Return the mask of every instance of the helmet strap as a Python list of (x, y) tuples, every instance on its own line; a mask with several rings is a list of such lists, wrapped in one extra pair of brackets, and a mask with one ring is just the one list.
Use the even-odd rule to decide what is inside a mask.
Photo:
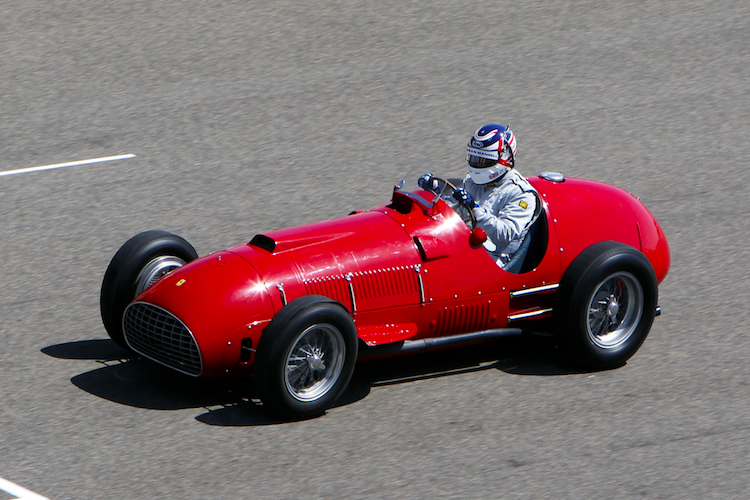
[[(515, 158), (511, 144), (506, 142), (503, 137), (503, 145), (507, 145), (507, 149), (509, 153), (510, 157), (508, 161), (509, 165), (505, 165), (510, 168), (514, 168), (515, 164)], [(510, 125), (509, 123), (506, 127), (506, 131), (510, 131)]]
[(502, 161), (499, 163), (503, 164), (509, 168), (514, 168), (515, 164), (515, 158), (512, 149), (512, 148), (509, 143), (507, 146), (507, 150), (510, 156), (509, 160)]

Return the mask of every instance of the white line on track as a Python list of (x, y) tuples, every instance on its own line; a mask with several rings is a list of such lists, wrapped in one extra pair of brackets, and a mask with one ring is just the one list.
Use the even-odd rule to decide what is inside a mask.
[(6, 171), (0, 171), (0, 177), (4, 176), (48, 170), (76, 166), (119, 160), (133, 158), (137, 155), (131, 154), (104, 157), (78, 161), (66, 163), (62, 163), (28, 168)]
[(2, 478), (0, 478), (0, 490), (4, 491), (14, 496), (19, 500), (49, 500), (49, 499), (17, 485), (13, 483)]

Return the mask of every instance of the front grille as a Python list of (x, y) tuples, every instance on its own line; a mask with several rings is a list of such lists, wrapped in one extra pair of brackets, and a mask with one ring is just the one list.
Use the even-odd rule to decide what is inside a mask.
[(202, 363), (199, 349), (189, 329), (176, 317), (165, 310), (147, 303), (138, 302), (130, 305), (126, 310), (123, 319), (123, 330), (128, 344), (135, 351), (157, 362), (181, 372), (194, 376), (199, 376), (202, 371)]

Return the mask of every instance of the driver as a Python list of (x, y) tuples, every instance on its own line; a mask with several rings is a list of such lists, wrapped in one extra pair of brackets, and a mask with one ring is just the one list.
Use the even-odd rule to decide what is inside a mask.
[[(467, 146), (468, 174), (461, 185), (453, 193), (453, 198), (468, 209), (472, 210), (477, 222), (477, 226), (484, 230), (488, 237), (484, 245), (499, 266), (504, 267), (519, 249), (531, 225), (538, 215), (538, 195), (533, 187), (514, 167), (517, 146), (515, 137), (509, 126), (489, 124), (480, 128), (474, 133)], [(419, 179), (419, 185), (424, 189), (433, 189), (432, 174), (426, 174)]]

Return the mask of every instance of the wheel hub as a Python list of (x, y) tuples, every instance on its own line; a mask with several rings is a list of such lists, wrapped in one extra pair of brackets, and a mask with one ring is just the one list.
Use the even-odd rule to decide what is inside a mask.
[(315, 349), (311, 354), (307, 356), (306, 360), (308, 364), (310, 369), (316, 371), (322, 371), (326, 369), (322, 354), (319, 349)]
[(618, 313), (619, 313), (620, 307), (619, 303), (617, 299), (613, 294), (609, 298), (607, 306), (607, 314), (610, 319), (614, 321)]

